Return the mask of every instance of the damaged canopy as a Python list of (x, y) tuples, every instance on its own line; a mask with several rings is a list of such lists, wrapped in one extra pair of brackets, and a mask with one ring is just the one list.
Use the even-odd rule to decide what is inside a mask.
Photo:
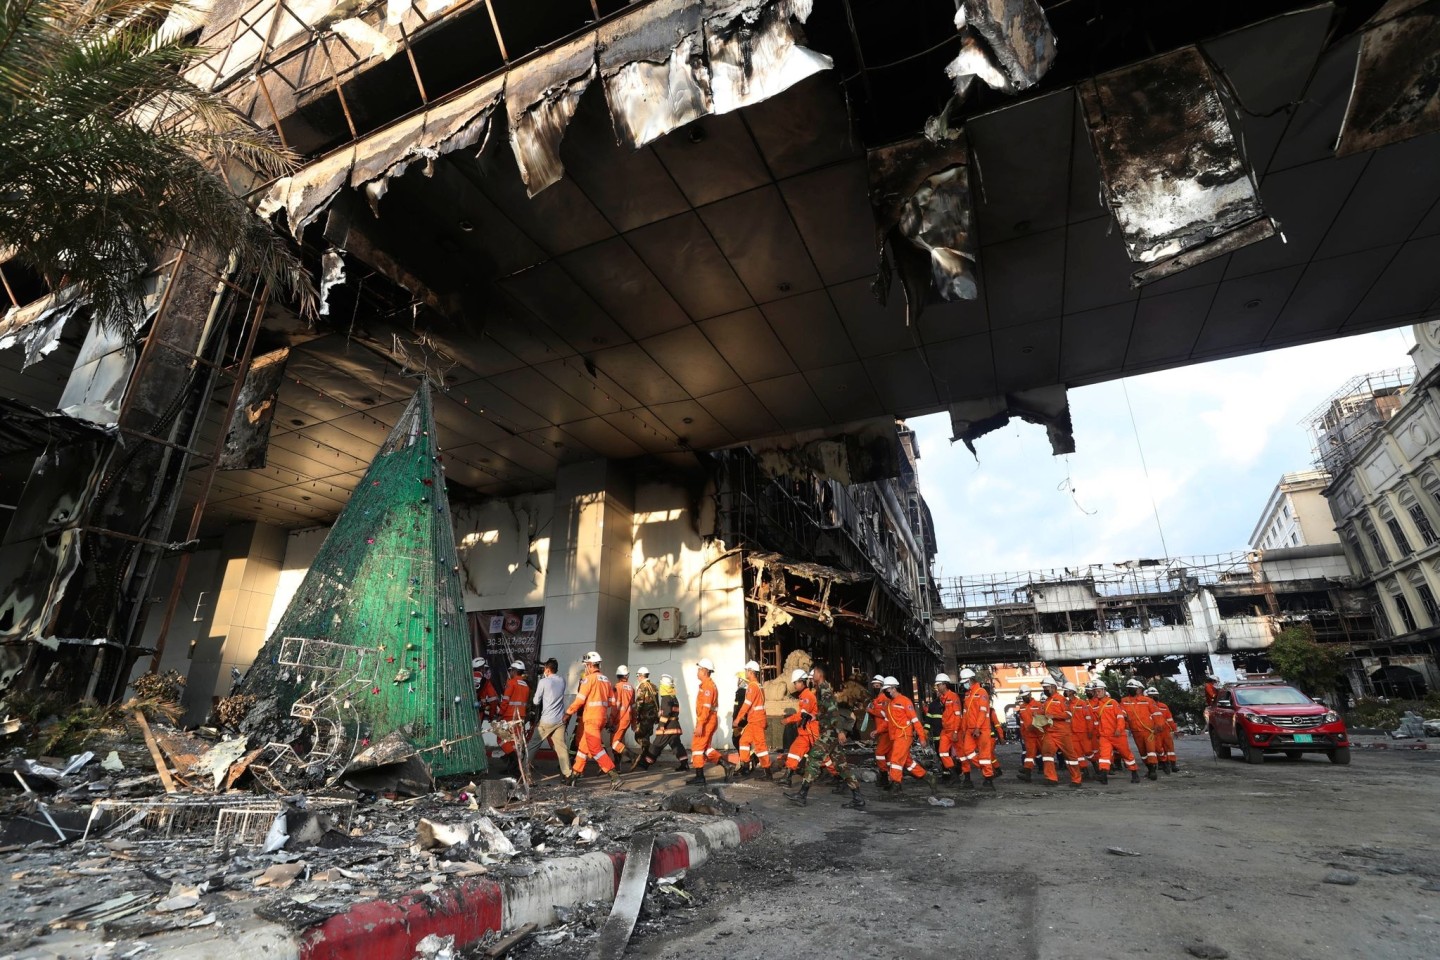
[(1070, 454), (1076, 450), (1066, 388), (1062, 385), (1019, 391), (1000, 396), (951, 404), (950, 411), (954, 439), (963, 441), (971, 453), (975, 453), (975, 440), (1004, 426), (1013, 417), (1045, 427), (1054, 455)]
[(1339, 157), (1366, 151), (1440, 130), (1440, 3), (1433, 0), (1391, 0), (1367, 23), (1362, 35), (1353, 88), (1336, 150)]
[(1276, 234), (1279, 226), (1264, 213), (1253, 168), (1244, 156), (1212, 68), (1198, 47), (1190, 46), (1087, 80), (1079, 88), (1080, 102), (1101, 175), (1103, 200), (1119, 224), (1131, 261), (1145, 266), (1131, 275), (1134, 287), (1159, 279)]

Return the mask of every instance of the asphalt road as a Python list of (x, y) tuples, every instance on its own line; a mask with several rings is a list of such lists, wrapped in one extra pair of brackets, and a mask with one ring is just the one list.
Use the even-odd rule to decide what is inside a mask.
[[(817, 785), (805, 809), (786, 802), (775, 784), (746, 782), (724, 789), (731, 800), (748, 805), (767, 822), (762, 839), (710, 862), (689, 881), (704, 905), (687, 918), (638, 933), (626, 955), (664, 960), (785, 960), (792, 957), (901, 958), (905, 960), (1220, 957), (1267, 959), (1435, 960), (1440, 947), (1440, 751), (1356, 751), (1351, 766), (1333, 766), (1323, 756), (1269, 760), (1262, 766), (1213, 759), (1206, 740), (1191, 736), (1180, 743), (1181, 773), (1132, 786), (1125, 777), (1073, 791), (1017, 782), (1018, 755), (1012, 746), (1003, 753), (1006, 770), (993, 797), (940, 788), (957, 806), (933, 808), (921, 783), (896, 802), (865, 788), (871, 804), (863, 813), (841, 808), (845, 798)], [(1351, 881), (1347, 886), (1325, 882), (1328, 875)]]

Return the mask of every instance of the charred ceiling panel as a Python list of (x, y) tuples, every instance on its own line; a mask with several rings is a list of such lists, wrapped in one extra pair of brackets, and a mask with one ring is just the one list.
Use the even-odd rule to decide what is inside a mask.
[(1253, 170), (1244, 156), (1214, 74), (1201, 52), (1193, 45), (1086, 81), (1078, 87), (1081, 105), (1101, 175), (1103, 198), (1120, 226), (1131, 261), (1147, 266), (1131, 275), (1134, 287), (1161, 278), (1275, 234), (1279, 226), (1264, 213)]
[(1340, 156), (1366, 151), (1440, 130), (1440, 0), (1391, 0), (1373, 17), (1363, 32), (1352, 93), (1336, 150)]
[(597, 42), (595, 34), (591, 33), (513, 68), (506, 77), (505, 97), (509, 120), (509, 137), (512, 150), (529, 195), (533, 196), (559, 180), (564, 172), (559, 152), (560, 144), (582, 96), (596, 75)]
[(1055, 37), (1040, 5), (1034, 0), (957, 0), (956, 26), (963, 33), (961, 50), (945, 71), (954, 80), (957, 95), (963, 98), (976, 78), (993, 88), (1010, 93), (1033, 87), (1049, 69), (1055, 58)]
[(1045, 427), (1054, 455), (1069, 454), (1075, 451), (1072, 423), (1065, 386), (1059, 385), (1012, 393), (1002, 396), (951, 404), (950, 411), (954, 439), (962, 440), (971, 452), (975, 453), (974, 440), (1004, 426), (1013, 417)]
[(253, 359), (234, 408), (217, 467), (221, 470), (242, 470), (259, 469), (266, 466), (270, 432), (289, 354), (289, 348), (283, 348)]
[(0, 319), (0, 350), (18, 345), (22, 347), (24, 355), (22, 370), (29, 367), (57, 348), (61, 334), (67, 322), (85, 302), (79, 297), (79, 289), (72, 286), (22, 307), (11, 307)]
[(899, 477), (904, 458), (893, 419), (882, 418), (852, 426), (840, 433), (813, 431), (751, 442), (749, 446), (763, 470), (772, 477), (787, 477), (808, 482), (813, 477), (832, 479), (846, 485)]
[(705, 59), (702, 27), (704, 8), (703, 0), (656, 0), (598, 28), (599, 68), (618, 140), (633, 148), (641, 147), (688, 123), (713, 112), (709, 69)]
[[(882, 304), (887, 298), (891, 265), (900, 272), (910, 324), (920, 315), (932, 291), (946, 302), (978, 298), (976, 275), (977, 246), (969, 178), (970, 154), (964, 135), (937, 144), (921, 137), (868, 152), (871, 200), (877, 227), (877, 245), (881, 251), (881, 275), (875, 287)], [(887, 242), (891, 259), (883, 257)]]
[(830, 58), (803, 47), (800, 27), (809, 17), (814, 0), (707, 0), (704, 25), (706, 52), (709, 60), (711, 92), (715, 114), (723, 114), (764, 101), (816, 73), (832, 67)]
[(291, 176), (283, 177), (276, 181), (258, 204), (257, 211), (262, 218), (270, 218), (283, 209), (286, 213), (289, 226), (293, 235), (298, 239), (305, 229), (328, 205), (348, 181), (356, 152), (352, 146), (314, 162)]

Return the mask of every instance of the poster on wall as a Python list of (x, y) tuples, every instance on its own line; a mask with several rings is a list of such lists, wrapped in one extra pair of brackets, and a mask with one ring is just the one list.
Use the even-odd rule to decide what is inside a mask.
[(503, 693), (510, 663), (517, 660), (525, 664), (528, 678), (533, 686), (536, 666), (539, 656), (544, 607), (531, 607), (469, 613), (473, 656), (485, 658), (490, 665), (492, 682), (498, 694)]

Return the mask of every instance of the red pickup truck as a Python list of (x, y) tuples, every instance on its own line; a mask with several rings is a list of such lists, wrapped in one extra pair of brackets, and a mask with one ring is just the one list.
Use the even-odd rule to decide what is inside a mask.
[(1334, 711), (1314, 701), (1295, 687), (1275, 681), (1226, 683), (1209, 710), (1210, 739), (1217, 759), (1229, 759), (1233, 748), (1238, 749), (1248, 764), (1263, 764), (1266, 752), (1282, 752), (1287, 760), (1298, 760), (1305, 753), (1325, 753), (1333, 764), (1350, 763), (1350, 743), (1343, 719)]

